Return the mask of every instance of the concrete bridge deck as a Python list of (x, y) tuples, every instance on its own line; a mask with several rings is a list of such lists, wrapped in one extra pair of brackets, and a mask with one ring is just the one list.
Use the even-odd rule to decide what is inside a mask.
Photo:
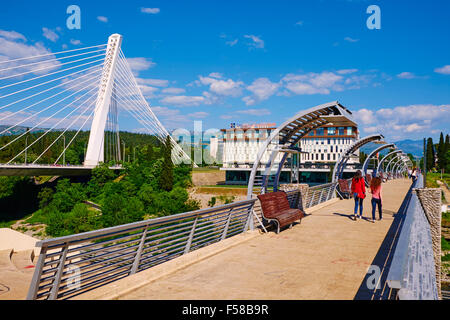
[[(372, 292), (364, 291), (368, 267), (376, 263), (382, 270), (390, 251), (393, 235), (396, 229), (394, 216), (398, 211), (411, 184), (411, 180), (399, 179), (383, 184), (383, 220), (372, 223), (366, 218), (371, 217), (370, 193), (364, 202), (364, 215), (366, 219), (354, 221), (349, 217), (353, 212), (353, 200), (334, 201), (329, 205), (315, 211), (303, 219), (302, 223), (283, 231), (278, 235), (273, 232), (266, 234), (250, 233), (242, 237), (238, 236), (225, 240), (240, 239), (235, 243), (217, 243), (215, 249), (203, 248), (182, 257), (87, 293), (77, 297), (81, 299), (203, 299), (207, 300), (226, 299), (352, 299), (356, 298), (369, 299), (377, 298)], [(217, 253), (198, 260), (198, 252), (216, 249)], [(184, 259), (183, 265), (175, 260)], [(178, 267), (173, 268), (172, 263), (178, 263)]]

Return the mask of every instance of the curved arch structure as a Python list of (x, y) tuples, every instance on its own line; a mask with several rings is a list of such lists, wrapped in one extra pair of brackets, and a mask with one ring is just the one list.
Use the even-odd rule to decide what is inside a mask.
[(398, 174), (400, 172), (402, 165), (407, 167), (408, 162), (411, 162), (409, 158), (409, 157), (402, 156), (395, 164), (393, 167), (392, 171), (394, 174)]
[(384, 171), (382, 165), (385, 161), (387, 159), (391, 156), (395, 154), (403, 152), (401, 149), (397, 149), (389, 153), (384, 157), (381, 159), (379, 163), (377, 168), (377, 172)]
[(387, 148), (396, 148), (395, 144), (385, 144), (379, 147), (374, 150), (369, 154), (364, 162), (362, 169), (363, 170), (363, 174), (366, 184), (367, 186), (368, 184), (368, 183), (366, 179), (366, 176), (369, 163), (372, 157), (378, 153), (379, 152)]
[(389, 169), (392, 169), (391, 164), (396, 163), (400, 157), (405, 156), (405, 154), (403, 153), (401, 153), (397, 155), (392, 158), (388, 163), (386, 167), (385, 173), (386, 172), (390, 172), (393, 171)]
[(381, 134), (377, 134), (375, 135), (371, 135), (363, 138), (356, 141), (345, 150), (340, 156), (334, 167), (332, 177), (332, 182), (337, 182), (342, 176), (345, 167), (349, 159), (354, 152), (361, 147), (368, 143), (376, 141), (382, 141), (385, 137)]
[[(352, 119), (352, 113), (337, 101), (335, 101), (311, 108), (300, 112), (286, 121), (275, 130), (271, 134), (267, 140), (262, 145), (259, 150), (251, 171), (248, 186), (247, 198), (251, 199), (253, 195), (253, 190), (258, 170), (263, 170), (260, 192), (265, 193), (268, 185), (269, 177), (274, 175), (273, 187), (276, 192), (281, 170), (287, 158), (287, 152), (297, 152), (300, 150), (294, 146), (306, 135), (312, 130), (329, 123), (340, 126), (356, 126), (356, 124)], [(275, 165), (276, 171), (271, 169), (274, 165), (275, 159), (279, 152), (285, 153), (279, 163)], [(271, 152), (268, 162), (264, 164), (261, 160), (267, 151)], [(260, 165), (265, 165), (264, 170)]]

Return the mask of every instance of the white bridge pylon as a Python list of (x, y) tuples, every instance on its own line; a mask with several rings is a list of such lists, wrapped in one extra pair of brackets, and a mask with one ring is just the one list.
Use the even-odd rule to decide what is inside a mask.
[[(139, 103), (131, 108), (143, 108), (148, 112), (141, 118), (136, 119), (147, 127), (149, 125), (157, 130), (156, 134), (163, 143), (168, 135), (169, 136), (173, 147), (172, 160), (175, 163), (185, 162), (192, 163), (190, 158), (174, 140), (153, 113), (142, 94), (130, 69), (121, 51), (122, 36), (118, 34), (114, 34), (109, 37), (108, 42), (102, 76), (100, 83), (93, 121), (92, 122), (87, 151), (84, 166), (93, 167), (104, 161), (104, 135), (108, 115), (110, 111), (110, 107), (113, 101), (112, 97), (114, 89), (118, 89), (121, 84), (124, 96), (131, 95), (133, 101)], [(115, 102), (119, 103), (126, 103), (127, 99), (122, 97), (122, 102), (118, 97)], [(117, 141), (118, 145), (117, 149), (120, 153), (120, 142)], [(127, 75), (128, 79), (122, 79), (120, 78)]]
[[(1, 159), (0, 168), (0, 175), (15, 175), (16, 170), (43, 168), (42, 166), (56, 174), (58, 167), (64, 166), (66, 171), (77, 165), (80, 173), (84, 169), (89, 170), (101, 163), (114, 163), (114, 168), (122, 161), (126, 161), (124, 153), (125, 147), (119, 136), (119, 116), (130, 125), (129, 120), (136, 121), (134, 128), (137, 132), (150, 134), (156, 137), (164, 144), (168, 137), (172, 147), (172, 160), (175, 164), (184, 163), (196, 166), (189, 156), (176, 142), (154, 114), (139, 86), (127, 59), (121, 49), (122, 39), (121, 34), (113, 34), (108, 38), (108, 42), (99, 45), (56, 52), (43, 49), (32, 56), (24, 56), (22, 51), (8, 52), (8, 61), (0, 55), (0, 137), (8, 135), (12, 137), (1, 139), (0, 150)], [(78, 159), (76, 154), (67, 149), (71, 147), (84, 150), (83, 158)], [(81, 130), (85, 132), (90, 129), (88, 141), (84, 140), (87, 135), (80, 134)]]

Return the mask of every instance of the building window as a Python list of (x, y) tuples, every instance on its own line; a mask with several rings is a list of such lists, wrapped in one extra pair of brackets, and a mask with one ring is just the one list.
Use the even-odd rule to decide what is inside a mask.
[(336, 154), (333, 154), (333, 160), (336, 160)]
[(352, 127), (347, 127), (347, 135), (352, 135)]
[(308, 136), (314, 136), (314, 130), (311, 130), (308, 134)]
[(327, 134), (330, 135), (335, 135), (336, 133), (336, 129), (334, 127), (331, 127), (327, 128)]
[(327, 144), (331, 144), (331, 141), (329, 137), (327, 140)]
[(327, 160), (330, 160), (330, 154), (327, 154)]
[(324, 160), (324, 154), (321, 154), (321, 160)]
[(319, 128), (317, 129), (316, 130), (316, 135), (321, 136), (325, 135), (324, 134), (324, 128)]
[(316, 153), (316, 160), (318, 160), (319, 155)]
[(338, 135), (345, 135), (345, 127), (338, 127)]
[(330, 152), (333, 152), (333, 146), (330, 147)]

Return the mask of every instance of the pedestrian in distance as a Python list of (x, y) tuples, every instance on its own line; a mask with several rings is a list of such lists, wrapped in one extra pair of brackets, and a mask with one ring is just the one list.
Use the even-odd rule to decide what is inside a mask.
[(370, 187), (370, 191), (372, 195), (371, 203), (372, 205), (372, 221), (374, 224), (375, 220), (375, 214), (376, 208), (378, 205), (379, 219), (380, 220), (382, 220), (382, 182), (380, 177), (376, 177), (372, 179)]
[(364, 179), (360, 170), (357, 170), (354, 177), (353, 177), (351, 185), (351, 189), (354, 199), (355, 203), (354, 210), (354, 219), (356, 222), (357, 216), (358, 208), (359, 206), (359, 217), (361, 220), (363, 213), (363, 201), (366, 196), (365, 192), (365, 183)]

